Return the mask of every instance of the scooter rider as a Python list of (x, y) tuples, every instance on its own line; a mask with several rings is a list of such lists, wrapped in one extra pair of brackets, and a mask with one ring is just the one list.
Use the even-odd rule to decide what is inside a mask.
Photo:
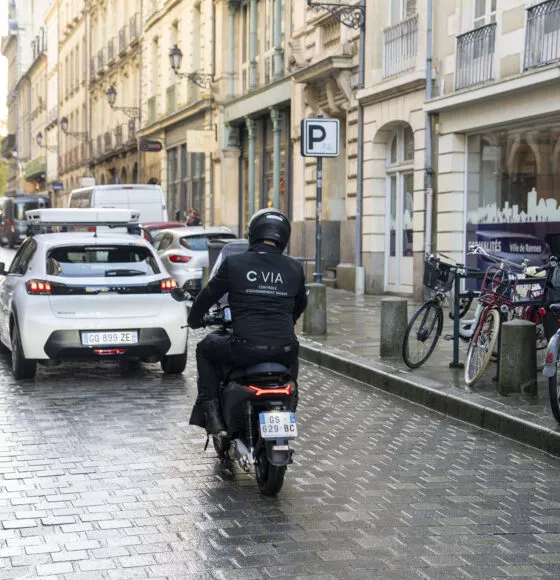
[(200, 328), (203, 324), (203, 316), (227, 292), (232, 316), (232, 334), (216, 331), (209, 334), (197, 345), (196, 353), (198, 372), (198, 398), (189, 423), (206, 427), (208, 433), (215, 434), (225, 430), (218, 399), (220, 384), (224, 377), (224, 368), (245, 368), (263, 362), (277, 362), (290, 367), (293, 378), (297, 379), (299, 345), (295, 335), (294, 324), (307, 306), (307, 298), (303, 268), (300, 263), (283, 254), (291, 235), (291, 226), (285, 215), (276, 209), (269, 208), (258, 211), (251, 219), (248, 228), (249, 251), (226, 257), (216, 273), (196, 298), (189, 314), (188, 323), (192, 328)]

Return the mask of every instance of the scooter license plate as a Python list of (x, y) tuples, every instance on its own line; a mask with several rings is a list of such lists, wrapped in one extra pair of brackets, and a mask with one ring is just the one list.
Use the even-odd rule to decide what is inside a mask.
[(260, 434), (264, 439), (293, 438), (297, 437), (297, 425), (295, 412), (283, 411), (278, 412), (262, 412), (259, 414), (260, 426)]

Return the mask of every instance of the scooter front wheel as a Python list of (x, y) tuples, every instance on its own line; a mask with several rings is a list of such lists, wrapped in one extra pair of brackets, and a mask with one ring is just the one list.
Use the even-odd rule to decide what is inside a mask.
[(282, 488), (287, 467), (285, 466), (275, 466), (270, 463), (266, 455), (265, 450), (258, 455), (255, 467), (256, 477), (259, 490), (264, 496), (275, 496)]

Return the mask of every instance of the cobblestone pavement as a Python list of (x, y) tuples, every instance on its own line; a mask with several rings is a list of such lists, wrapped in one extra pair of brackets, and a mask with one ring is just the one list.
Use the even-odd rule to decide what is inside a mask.
[(310, 365), (302, 365), (302, 398), (299, 410), (300, 430), (295, 464), (289, 469), (283, 490), (274, 500), (259, 496), (253, 477), (237, 472), (232, 476), (220, 471), (213, 452), (204, 452), (202, 431), (186, 424), (195, 391), (193, 364), (184, 376), (168, 378), (153, 364), (128, 373), (109, 363), (41, 368), (35, 382), (14, 382), (9, 371), (7, 355), (0, 356), (0, 578), (98, 579), (185, 578), (245, 579), (262, 578), (433, 578), (560, 577), (560, 461)]

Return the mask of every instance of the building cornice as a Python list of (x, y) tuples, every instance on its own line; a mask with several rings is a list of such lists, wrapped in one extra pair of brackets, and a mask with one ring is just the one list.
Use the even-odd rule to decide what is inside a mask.
[(317, 81), (330, 76), (333, 72), (353, 68), (353, 57), (349, 55), (340, 55), (338, 56), (330, 56), (310, 64), (304, 68), (294, 71), (291, 75), (296, 82), (301, 83), (313, 83)]
[(452, 94), (434, 99), (425, 104), (424, 109), (426, 112), (433, 113), (441, 112), (468, 106), (474, 103), (497, 98), (507, 95), (508, 97), (514, 93), (534, 88), (538, 86), (554, 82), (560, 80), (560, 65), (553, 65), (522, 73), (519, 75), (500, 81), (476, 87)]
[(356, 97), (364, 105), (370, 105), (399, 96), (425, 89), (425, 69), (417, 69), (411, 73), (400, 75), (396, 78), (385, 80), (378, 84), (372, 85), (358, 91)]
[(207, 111), (211, 106), (213, 102), (209, 99), (202, 99), (192, 104), (187, 106), (172, 114), (168, 115), (157, 121), (143, 128), (135, 133), (140, 137), (145, 137), (161, 131), (173, 125), (180, 123)]
[(145, 32), (149, 31), (153, 27), (166, 15), (172, 11), (176, 6), (182, 2), (182, 0), (172, 0), (171, 2), (167, 2), (161, 9), (154, 12), (148, 19), (145, 24)]

